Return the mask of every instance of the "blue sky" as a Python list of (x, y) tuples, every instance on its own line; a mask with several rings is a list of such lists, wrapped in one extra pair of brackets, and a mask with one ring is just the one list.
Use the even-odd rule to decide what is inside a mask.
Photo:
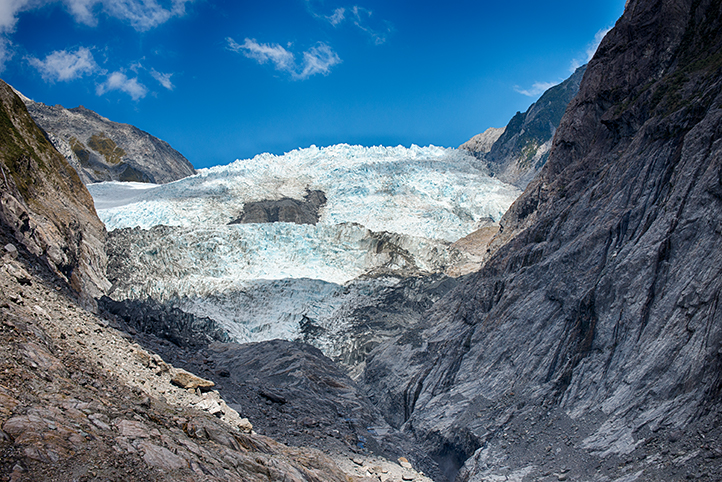
[(114, 121), (130, 123), (172, 144), (198, 168), (227, 163), (263, 152), (280, 154), (302, 146), (343, 143), (366, 145), (434, 145), (455, 147), (486, 128), (504, 126), (516, 111), (525, 111), (545, 88), (568, 77), (575, 66), (585, 62), (603, 34), (621, 16), (625, 0), (579, 0), (487, 2), (483, 1), (269, 0), (262, 2), (195, 0), (0, 0), (0, 77), (34, 100), (69, 107), (83, 105)]

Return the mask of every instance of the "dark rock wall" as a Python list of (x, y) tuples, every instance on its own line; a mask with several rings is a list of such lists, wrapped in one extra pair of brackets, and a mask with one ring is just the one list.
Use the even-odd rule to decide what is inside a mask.
[[(722, 311), (719, 306), (722, 277), (722, 14), (719, 0), (633, 0), (590, 62), (578, 93), (561, 121), (547, 164), (502, 220), (494, 254), (482, 270), (427, 312), (421, 335), (410, 341), (401, 337), (370, 354), (365, 377), (378, 405), (390, 422), (438, 446), (445, 444), (462, 459), (479, 449), (463, 477), (483, 473), (490, 447), (503, 447), (498, 430), (515, 417), (530, 416), (535, 407), (556, 408), (572, 420), (595, 416), (590, 432), (570, 444), (579, 454), (618, 455), (636, 451), (660, 429), (683, 428), (704, 414), (718, 409), (722, 376)], [(505, 463), (520, 466), (530, 461), (521, 455)]]
[(587, 65), (577, 68), (573, 75), (560, 84), (549, 89), (523, 113), (519, 112), (511, 119), (500, 135), (488, 150), (480, 143), (468, 142), (460, 146), (486, 162), (491, 174), (506, 182), (524, 189), (541, 169), (547, 160), (554, 134), (569, 103), (577, 93)]

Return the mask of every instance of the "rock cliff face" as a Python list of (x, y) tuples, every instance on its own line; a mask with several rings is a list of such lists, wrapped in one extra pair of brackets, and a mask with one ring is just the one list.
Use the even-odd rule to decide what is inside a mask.
[(0, 150), (2, 198), (0, 205), (0, 223), (33, 254), (43, 259), (59, 274), (65, 278), (89, 306), (94, 304), (93, 299), (101, 295), (110, 285), (105, 276), (107, 260), (104, 249), (106, 230), (96, 214), (91, 197), (75, 171), (55, 149), (33, 121), (21, 100), (8, 85), (0, 80)]
[(131, 125), (113, 122), (82, 106), (68, 110), (60, 105), (50, 106), (33, 101), (23, 96), (23, 100), (36, 123), (47, 133), (50, 140), (57, 149), (77, 171), (85, 184), (111, 180), (122, 181), (150, 182), (162, 184), (195, 174), (195, 170), (189, 161), (167, 143)]
[(483, 269), (435, 305), (409, 333), (376, 349), (367, 360), (365, 382), (388, 421), (427, 443), (452, 478), (463, 463), (458, 480), (473, 481), (502, 476), (516, 480), (556, 476), (573, 479), (669, 480), (685, 477), (715, 478), (721, 472), (712, 449), (719, 444), (719, 417), (722, 380), (722, 247), (722, 7), (718, 0), (630, 0), (622, 18), (602, 42), (560, 124), (546, 166), (505, 215), (490, 258)]
[(555, 132), (569, 103), (577, 93), (586, 65), (577, 69), (572, 76), (560, 84), (550, 88), (524, 113), (519, 112), (513, 117), (505, 128), (499, 129), (490, 128), (459, 147), (472, 153), (485, 161), (491, 173), (503, 181), (517, 186), (523, 189), (536, 175), (547, 161)]

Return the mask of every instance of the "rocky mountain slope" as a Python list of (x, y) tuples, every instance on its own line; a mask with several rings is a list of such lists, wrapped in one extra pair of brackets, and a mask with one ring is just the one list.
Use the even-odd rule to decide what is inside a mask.
[(180, 179), (195, 173), (193, 166), (187, 159), (167, 143), (131, 125), (113, 122), (82, 106), (71, 109), (67, 109), (59, 105), (51, 106), (36, 102), (22, 96), (28, 110), (35, 121), (47, 134), (56, 149), (64, 155), (86, 184), (108, 180), (165, 183)]
[(53, 147), (33, 121), (24, 104), (10, 86), (0, 81), (0, 150), (2, 198), (0, 205), (0, 224), (32, 253), (41, 258), (60, 275), (64, 277), (83, 298), (85, 304), (90, 306), (110, 285), (105, 276), (107, 260), (104, 247), (106, 232), (93, 207), (93, 200), (76, 173)]
[[(16, 250), (3, 249), (0, 283), (0, 477), (16, 482), (98, 480), (127, 481), (260, 481), (277, 480), (345, 482), (358, 479), (342, 470), (318, 449), (286, 446), (252, 431), (252, 426), (208, 387), (194, 389), (177, 386), (182, 373), (187, 387), (204, 386), (203, 380), (165, 363), (159, 356), (134, 343), (129, 335), (110, 326), (115, 320), (96, 316), (79, 307), (61, 279), (37, 263), (37, 259), (21, 246)], [(13, 239), (1, 232), (0, 241), (6, 247)]]
[(568, 104), (578, 92), (580, 82), (587, 65), (577, 68), (573, 75), (560, 84), (549, 89), (523, 113), (519, 112), (511, 119), (506, 127), (500, 129), (490, 128), (458, 147), (470, 152), (485, 162), (491, 173), (503, 181), (524, 189), (542, 168), (548, 158), (554, 135)]
[[(377, 480), (430, 480), (412, 469), (405, 459), (392, 463), (359, 445), (372, 420), (385, 423), (369, 402), (364, 402), (357, 387), (317, 350), (298, 344), (255, 350), (226, 342), (230, 338), (211, 321), (162, 307), (136, 308), (128, 320), (108, 312), (102, 298), (99, 316), (79, 305), (100, 295), (105, 287), (104, 228), (94, 212), (92, 200), (76, 173), (32, 121), (19, 97), (5, 84), (0, 84), (2, 198), (0, 227), (0, 478), (13, 481), (139, 480), (285, 481), (357, 481), (374, 472)], [(292, 377), (307, 381), (297, 390), (282, 377), (285, 422), (299, 427), (293, 440), (302, 446), (287, 446), (256, 432), (249, 421), (239, 415), (237, 409), (261, 418), (260, 430), (271, 434), (279, 417), (263, 403), (279, 403), (272, 380), (279, 375), (262, 372), (267, 363), (252, 362), (260, 354), (281, 364), (291, 362)], [(213, 347), (214, 353), (233, 353), (217, 360), (221, 371), (211, 374), (232, 387), (233, 407), (221, 397), (213, 382), (164, 362), (158, 351), (199, 373), (216, 364), (215, 358), (198, 358), (199, 350)], [(323, 416), (342, 429), (334, 431), (325, 421), (307, 422), (320, 394), (325, 393), (331, 408), (336, 403), (346, 418)], [(242, 375), (251, 378), (247, 384), (229, 375), (234, 361), (255, 366), (243, 367)], [(258, 393), (258, 378), (270, 379)], [(356, 419), (357, 407), (365, 408), (364, 418)], [(151, 352), (134, 340), (158, 349)], [(294, 367), (301, 356), (310, 361)], [(376, 452), (393, 453), (376, 445)]]
[(504, 217), (489, 260), (482, 270), (439, 302), (407, 334), (377, 348), (368, 358), (363, 380), (389, 423), (422, 440), (451, 476), (463, 481), (496, 480), (720, 480), (720, 415), (722, 312), (719, 307), (722, 275), (722, 5), (714, 0), (630, 0), (621, 19), (601, 44), (561, 122), (546, 165)]

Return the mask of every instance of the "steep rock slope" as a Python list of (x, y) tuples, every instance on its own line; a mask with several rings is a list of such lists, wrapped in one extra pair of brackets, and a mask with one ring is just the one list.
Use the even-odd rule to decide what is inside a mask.
[(41, 128), (46, 131), (51, 142), (66, 158), (77, 171), (85, 183), (115, 180), (160, 183), (165, 183), (180, 179), (195, 173), (193, 166), (186, 158), (167, 143), (131, 125), (113, 122), (82, 106), (71, 109), (67, 109), (59, 105), (50, 106), (22, 97), (32, 117)]
[[(485, 160), (490, 172), (505, 182), (513, 184), (523, 189), (535, 177), (549, 157), (549, 153), (554, 135), (568, 104), (576, 94), (587, 65), (577, 68), (573, 75), (563, 82), (549, 89), (523, 113), (518, 112), (503, 129), (490, 129), (461, 145), (459, 149), (464, 149)], [(498, 134), (490, 147), (488, 141)]]
[(409, 334), (375, 350), (368, 359), (364, 380), (389, 421), (429, 444), (453, 477), (459, 464), (467, 459), (458, 480), (480, 480), (485, 477), (536, 478), (556, 476), (582, 479), (667, 480), (685, 477), (715, 478), (720, 469), (712, 449), (720, 445), (719, 417), (722, 359), (722, 312), (719, 306), (722, 276), (722, 5), (716, 0), (631, 0), (614, 29), (605, 37), (560, 125), (546, 166), (503, 218), (493, 255), (480, 272), (437, 304)]
[[(306, 481), (310, 482), (327, 481), (349, 482), (358, 479), (340, 470), (330, 458), (316, 449), (285, 446), (265, 436), (250, 432), (250, 427), (214, 391), (186, 390), (170, 382), (179, 371), (129, 339), (128, 335), (109, 326), (113, 321), (89, 313), (79, 307), (68, 289), (62, 287), (59, 279), (37, 263), (35, 257), (21, 246), (16, 250), (3, 250), (4, 255), (0, 260), (0, 478), (19, 482), (96, 480), (119, 481)], [(12, 240), (0, 228), (0, 243), (6, 247)]]
[(83, 185), (75, 171), (54, 148), (33, 121), (21, 100), (8, 85), (0, 80), (0, 158), (2, 170), (2, 200), (0, 204), (0, 224), (7, 227), (17, 240), (35, 255), (44, 259), (49, 265), (66, 279), (88, 304), (93, 304), (93, 298), (100, 296), (110, 285), (105, 276), (107, 260), (104, 250), (106, 232), (102, 222), (97, 217), (91, 196)]

